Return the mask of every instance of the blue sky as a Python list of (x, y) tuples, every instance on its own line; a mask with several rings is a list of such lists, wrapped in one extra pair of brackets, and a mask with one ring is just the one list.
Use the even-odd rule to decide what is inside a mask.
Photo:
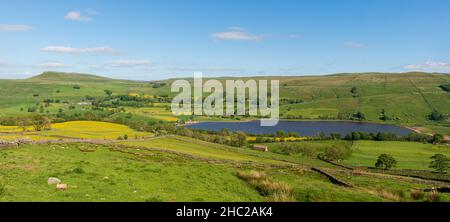
[(0, 0), (0, 78), (25, 78), (47, 70), (89, 73), (118, 78), (142, 80), (151, 80), (185, 76), (192, 76), (193, 71), (202, 71), (205, 76), (299, 75), (315, 75), (348, 72), (402, 72), (411, 71), (450, 72), (450, 1), (446, 0), (296, 0), (292, 1), (284, 0), (185, 0), (143, 1), (135, 0), (121, 1), (79, 0), (75, 1), (53, 0)]

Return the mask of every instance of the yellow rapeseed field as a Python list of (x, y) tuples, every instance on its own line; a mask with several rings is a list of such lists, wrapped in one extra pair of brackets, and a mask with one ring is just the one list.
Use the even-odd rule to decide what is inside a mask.
[(43, 131), (39, 133), (42, 135), (55, 136), (75, 138), (90, 139), (117, 139), (118, 137), (122, 137), (126, 135), (130, 138), (150, 136), (152, 135), (149, 133), (135, 131), (127, 126), (119, 124), (105, 122), (91, 121), (69, 121), (71, 122), (58, 123), (52, 124), (52, 129), (48, 131)]
[[(6, 126), (0, 125), (0, 133), (14, 133), (23, 132), (23, 129), (21, 127), (17, 126)], [(35, 130), (34, 129), (34, 128), (30, 126), (29, 126), (24, 130), (29, 131)]]
[(4, 140), (11, 141), (17, 139), (28, 139), (36, 141), (70, 138), (87, 139), (117, 139), (126, 135), (130, 139), (146, 137), (151, 136), (151, 133), (135, 131), (127, 126), (119, 124), (95, 121), (69, 121), (71, 122), (58, 123), (52, 124), (52, 129), (47, 131), (36, 131), (31, 127), (27, 127), (27, 132), (23, 132), (21, 128), (17, 126), (0, 126), (0, 140)]

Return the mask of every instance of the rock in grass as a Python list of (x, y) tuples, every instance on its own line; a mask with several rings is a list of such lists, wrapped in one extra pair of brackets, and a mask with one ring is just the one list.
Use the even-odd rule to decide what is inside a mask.
[(56, 184), (60, 184), (61, 182), (62, 181), (58, 178), (54, 177), (49, 177), (48, 179), (48, 183), (49, 185)]
[(66, 191), (67, 189), (67, 184), (57, 184), (56, 187), (57, 191)]

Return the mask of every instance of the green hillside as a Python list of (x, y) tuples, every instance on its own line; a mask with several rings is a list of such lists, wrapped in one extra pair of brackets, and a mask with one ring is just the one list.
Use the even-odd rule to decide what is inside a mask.
[(77, 82), (98, 81), (109, 81), (114, 80), (106, 77), (102, 77), (94, 75), (75, 73), (70, 73), (50, 72), (45, 72), (41, 74), (27, 79), (27, 81), (37, 82), (42, 81), (49, 81), (53, 82), (54, 81), (60, 82), (71, 81)]
[[(149, 202), (170, 201), (231, 201), (235, 202), (274, 201), (425, 201), (431, 199), (424, 192), (421, 198), (412, 194), (414, 190), (449, 184), (430, 180), (416, 180), (408, 177), (365, 172), (358, 173), (332, 165), (310, 157), (287, 156), (270, 152), (264, 153), (244, 148), (236, 148), (199, 141), (191, 138), (179, 137), (171, 138), (154, 138), (144, 141), (132, 141), (120, 143), (91, 144), (87, 143), (55, 143), (42, 145), (36, 144), (21, 145), (20, 148), (4, 148), (0, 150), (0, 201), (93, 201), (97, 202), (120, 201), (145, 201)], [(311, 164), (352, 185), (350, 187), (342, 186), (334, 183), (325, 176), (311, 169)], [(47, 184), (48, 177), (58, 177), (68, 188), (64, 191), (57, 191), (54, 185)], [(439, 193), (439, 201), (449, 201), (449, 194)]]
[[(290, 119), (339, 119), (346, 118), (358, 112), (363, 113), (366, 121), (422, 127), (425, 132), (438, 132), (450, 135), (449, 120), (435, 121), (429, 120), (429, 116), (434, 110), (447, 116), (450, 112), (450, 93), (438, 86), (450, 83), (450, 74), (424, 73), (362, 73), (360, 74), (340, 74), (324, 76), (257, 77), (244, 79), (280, 79), (281, 118)], [(156, 82), (140, 82), (121, 80), (116, 80), (92, 75), (68, 73), (47, 72), (35, 77), (24, 80), (0, 80), (0, 92), (3, 102), (0, 106), (1, 116), (16, 115), (20, 109), (42, 101), (47, 98), (65, 100), (72, 102), (80, 102), (88, 95), (94, 97), (105, 97), (105, 89), (112, 91), (114, 95), (126, 95), (131, 93), (139, 95), (160, 96), (174, 96), (170, 91), (170, 84), (174, 79)], [(221, 77), (222, 81), (229, 78)]]

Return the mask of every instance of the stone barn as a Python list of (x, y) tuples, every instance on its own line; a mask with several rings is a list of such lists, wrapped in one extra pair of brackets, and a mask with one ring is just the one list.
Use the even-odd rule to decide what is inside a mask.
[(261, 151), (264, 152), (268, 152), (268, 147), (263, 145), (253, 145), (252, 149), (255, 150)]

